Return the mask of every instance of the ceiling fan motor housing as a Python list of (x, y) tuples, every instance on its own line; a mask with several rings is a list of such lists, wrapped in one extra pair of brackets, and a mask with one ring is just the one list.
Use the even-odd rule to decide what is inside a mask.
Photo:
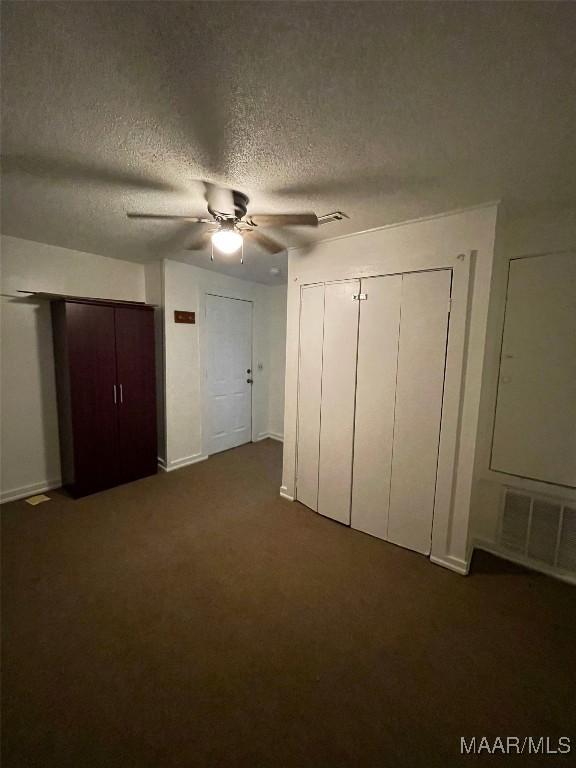
[(208, 206), (208, 210), (213, 217), (220, 222), (230, 221), (231, 222), (238, 221), (246, 215), (249, 198), (245, 194), (235, 190), (232, 190), (234, 209), (233, 218), (229, 212), (222, 212), (216, 210), (210, 206)]

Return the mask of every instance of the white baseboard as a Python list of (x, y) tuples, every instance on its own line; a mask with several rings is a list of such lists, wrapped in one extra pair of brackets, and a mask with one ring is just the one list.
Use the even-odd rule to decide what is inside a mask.
[(576, 574), (561, 570), (543, 563), (539, 563), (527, 558), (509, 553), (499, 548), (497, 544), (488, 540), (480, 539), (474, 539), (473, 544), (473, 548), (482, 550), (513, 563), (563, 581), (576, 586)]
[(294, 501), (294, 497), (287, 492), (287, 488), (285, 486), (281, 486), (280, 491), (280, 496), (290, 501)]
[(270, 432), (264, 432), (258, 434), (253, 442), (257, 442), (266, 439), (272, 439), (283, 443), (283, 435), (278, 433)]
[(61, 479), (46, 480), (9, 490), (0, 492), (0, 503), (6, 503), (26, 498), (30, 496), (46, 492), (61, 487), (62, 483)]
[(431, 562), (464, 576), (468, 574), (470, 565), (470, 561), (465, 560), (447, 555), (441, 557), (430, 555)]
[(191, 456), (170, 461), (168, 464), (163, 460), (159, 458), (158, 461), (158, 465), (162, 472), (169, 472), (209, 459), (208, 455), (198, 453)]

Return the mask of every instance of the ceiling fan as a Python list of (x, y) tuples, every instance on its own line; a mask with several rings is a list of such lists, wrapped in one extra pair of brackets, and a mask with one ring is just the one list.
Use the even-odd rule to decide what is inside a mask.
[(244, 193), (205, 183), (206, 191), (207, 208), (211, 218), (180, 215), (137, 213), (127, 213), (128, 218), (139, 219), (172, 220), (183, 220), (202, 225), (212, 225), (212, 229), (205, 230), (186, 250), (201, 250), (211, 241), (211, 260), (214, 260), (214, 248), (224, 254), (231, 254), (241, 250), (241, 260), (243, 264), (243, 246), (245, 238), (254, 241), (269, 253), (273, 254), (285, 251), (285, 246), (262, 232), (261, 228), (272, 227), (276, 228), (290, 226), (318, 226), (319, 222), (318, 216), (314, 213), (254, 214), (247, 215), (249, 199)]

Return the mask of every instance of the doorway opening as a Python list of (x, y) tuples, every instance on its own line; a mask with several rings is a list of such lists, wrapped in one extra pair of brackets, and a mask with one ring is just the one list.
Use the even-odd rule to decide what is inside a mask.
[(203, 401), (205, 432), (204, 440), (205, 454), (212, 455), (252, 441), (252, 393), (253, 373), (252, 350), (252, 324), (253, 306), (252, 301), (211, 294), (205, 294), (205, 317), (206, 321)]

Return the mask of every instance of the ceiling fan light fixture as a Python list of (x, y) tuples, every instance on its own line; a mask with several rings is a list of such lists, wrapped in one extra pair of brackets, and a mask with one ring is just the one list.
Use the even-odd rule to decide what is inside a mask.
[(232, 228), (225, 228), (217, 231), (212, 234), (212, 244), (216, 249), (225, 254), (233, 254), (241, 248), (243, 244), (243, 239), (241, 234)]

